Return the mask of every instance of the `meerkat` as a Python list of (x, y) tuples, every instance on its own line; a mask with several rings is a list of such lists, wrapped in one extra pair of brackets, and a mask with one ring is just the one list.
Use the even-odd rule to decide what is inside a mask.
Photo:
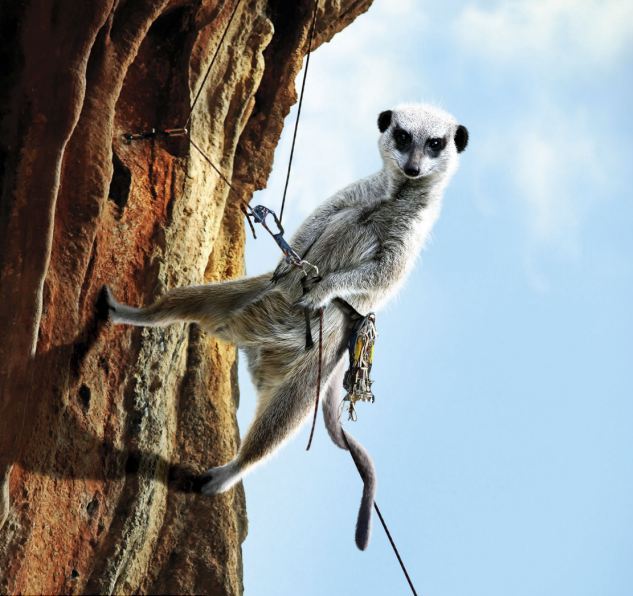
[(357, 524), (356, 543), (362, 549), (367, 547), (376, 478), (369, 454), (340, 426), (338, 410), (346, 344), (351, 327), (349, 317), (336, 303), (341, 298), (362, 314), (379, 309), (404, 283), (440, 212), (443, 193), (458, 164), (458, 156), (468, 144), (468, 130), (448, 113), (426, 104), (409, 104), (379, 113), (379, 150), (383, 160), (383, 169), (342, 189), (318, 207), (302, 224), (289, 244), (304, 259), (318, 267), (320, 277), (306, 285), (302, 271), (282, 259), (274, 273), (211, 284), (173, 289), (151, 306), (136, 308), (118, 303), (106, 288), (110, 319), (115, 323), (142, 326), (162, 326), (181, 321), (198, 323), (210, 333), (243, 349), (258, 396), (257, 411), (235, 458), (227, 464), (207, 470), (201, 492), (210, 495), (226, 491), (274, 451), (297, 430), (313, 408), (318, 365), (318, 349), (306, 350), (304, 308), (310, 309), (313, 332), (319, 324), (318, 309), (323, 309), (322, 375), (324, 396), (323, 409), (327, 430), (337, 446), (351, 450), (366, 485)]

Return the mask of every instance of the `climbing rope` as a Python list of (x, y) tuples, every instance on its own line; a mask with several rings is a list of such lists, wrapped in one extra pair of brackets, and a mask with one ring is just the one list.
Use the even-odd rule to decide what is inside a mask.
[(298, 127), (301, 113), (302, 104), (308, 71), (315, 29), (317, 15), (317, 11), (319, 2), (315, 0), (311, 26), (309, 34), (308, 51), (306, 58), (306, 63), (303, 76), (300, 94), (291, 147), (284, 189), (283, 193), (279, 219), (282, 220), (285, 206), (286, 197), (290, 176), (296, 141)]
[(242, 0), (237, 0), (229, 19), (218, 44), (217, 45), (214, 53), (197, 92), (191, 106), (185, 123), (184, 128), (188, 126), (191, 120), (193, 112), (203, 90), (209, 75), (214, 65), (220, 50), (222, 47), (228, 31), (235, 16)]
[[(153, 139), (161, 137), (166, 138), (182, 136), (186, 136), (189, 132), (188, 127), (191, 122), (192, 116), (196, 105), (199, 99), (223, 45), (229, 29), (237, 12), (242, 0), (238, 0), (235, 4), (208, 66), (205, 72), (204, 76), (188, 112), (184, 125), (176, 128), (158, 129), (153, 128), (147, 131), (143, 131), (138, 133), (126, 133), (122, 135), (125, 142), (129, 144), (134, 141)], [(236, 191), (235, 187), (232, 185), (224, 174), (206, 154), (198, 144), (189, 135), (189, 142), (200, 154), (215, 171), (231, 190)]]
[[(188, 127), (191, 122), (194, 110), (223, 45), (227, 34), (242, 0), (237, 0), (224, 30), (189, 110), (183, 127), (163, 129), (153, 129), (136, 133), (126, 133), (122, 135), (125, 142), (129, 144), (133, 141), (146, 140), (162, 137), (167, 138), (171, 137), (186, 136), (189, 132)], [(308, 41), (308, 49), (298, 104), (297, 114), (295, 120), (293, 136), (282, 198), (278, 221), (280, 225), (283, 217), (293, 160), (302, 106), (314, 36), (319, 2), (315, 0)], [(236, 191), (235, 187), (231, 184), (222, 172), (193, 139), (189, 136), (189, 142), (211, 166), (232, 191)], [(254, 234), (254, 230), (251, 225)]]
[(190, 139), (190, 143), (201, 155), (209, 164), (216, 172), (220, 177), (227, 185), (230, 189), (236, 191), (235, 187), (231, 184), (221, 171), (213, 162), (195, 142), (191, 137)]

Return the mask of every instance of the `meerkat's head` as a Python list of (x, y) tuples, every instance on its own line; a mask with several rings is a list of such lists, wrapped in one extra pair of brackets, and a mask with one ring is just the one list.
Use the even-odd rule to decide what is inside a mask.
[(423, 104), (401, 105), (395, 109), (381, 112), (378, 118), (378, 126), (381, 133), (379, 144), (380, 151), (388, 171), (397, 178), (415, 180), (452, 174), (457, 164), (457, 154), (464, 150), (468, 142), (468, 132), (465, 126), (459, 124), (453, 116), (435, 107)]

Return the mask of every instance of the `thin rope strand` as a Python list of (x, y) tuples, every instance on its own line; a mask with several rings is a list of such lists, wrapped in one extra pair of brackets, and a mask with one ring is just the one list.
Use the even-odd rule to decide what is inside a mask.
[(284, 211), (287, 192), (293, 159), (298, 128), (301, 112), (302, 104), (306, 82), (310, 59), (313, 39), (316, 23), (318, 4), (318, 0), (314, 1), (314, 9), (309, 36), (308, 51), (306, 59), (306, 63), (302, 81), (297, 113), (295, 124), (291, 148), (281, 206), (279, 220), (282, 221)]
[(216, 48), (212, 58), (197, 92), (190, 108), (184, 127), (187, 128), (190, 123), (194, 109), (199, 99), (211, 71), (213, 67), (220, 50), (222, 47), (226, 36), (238, 8), (242, 0), (237, 0), (230, 17), (219, 42)]
[(237, 192), (237, 190), (225, 176), (221, 171), (205, 153), (195, 142), (190, 136), (189, 140), (191, 144), (209, 164), (216, 172), (224, 182), (228, 185), (230, 189)]
[(319, 353), (318, 358), (317, 381), (317, 387), (315, 405), (313, 420), (308, 443), (306, 448), (306, 452), (310, 449), (313, 438), (317, 416), (320, 397), (321, 380), (322, 372), (322, 358), (323, 336), (323, 308), (319, 308)]
[(374, 499), (374, 508), (378, 516), (382, 526), (385, 532), (407, 581), (413, 595), (417, 596), (416, 590), (409, 575), (405, 565), (402, 559), (395, 543), (392, 537), (388, 527), (383, 517), (376, 501)]
[[(393, 539), (386, 522), (384, 519), (375, 499), (373, 504), (380, 521), (399, 563), (404, 575), (413, 595), (418, 596), (415, 588), (397, 547)], [(350, 448), (345, 431), (341, 427), (342, 436), (359, 474), (362, 479), (361, 469), (352, 450)]]

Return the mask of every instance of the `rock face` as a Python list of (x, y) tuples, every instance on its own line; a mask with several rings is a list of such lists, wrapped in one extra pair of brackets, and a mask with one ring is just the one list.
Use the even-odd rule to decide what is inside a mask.
[[(306, 51), (312, 1), (240, 0), (226, 39), (191, 116), (188, 136), (124, 143), (123, 132), (183, 126), (207, 68), (237, 1), (189, 0), (34, 0), (27, 2), (0, 1), (0, 302), (0, 593), (125, 593), (136, 592), (241, 594), (241, 544), (246, 534), (245, 501), (242, 486), (212, 499), (188, 492), (188, 474), (229, 460), (239, 444), (235, 415), (238, 398), (235, 349), (205, 336), (197, 327), (178, 325), (161, 329), (115, 328), (98, 317), (98, 295), (103, 284), (109, 284), (118, 298), (133, 304), (151, 302), (167, 288), (238, 276), (242, 273), (244, 229), (239, 205), (266, 183), (285, 116), (296, 99), (294, 82)], [(367, 9), (371, 0), (320, 0), (315, 46), (325, 41)], [(189, 142), (190, 137), (214, 162), (234, 186), (233, 192)]]

